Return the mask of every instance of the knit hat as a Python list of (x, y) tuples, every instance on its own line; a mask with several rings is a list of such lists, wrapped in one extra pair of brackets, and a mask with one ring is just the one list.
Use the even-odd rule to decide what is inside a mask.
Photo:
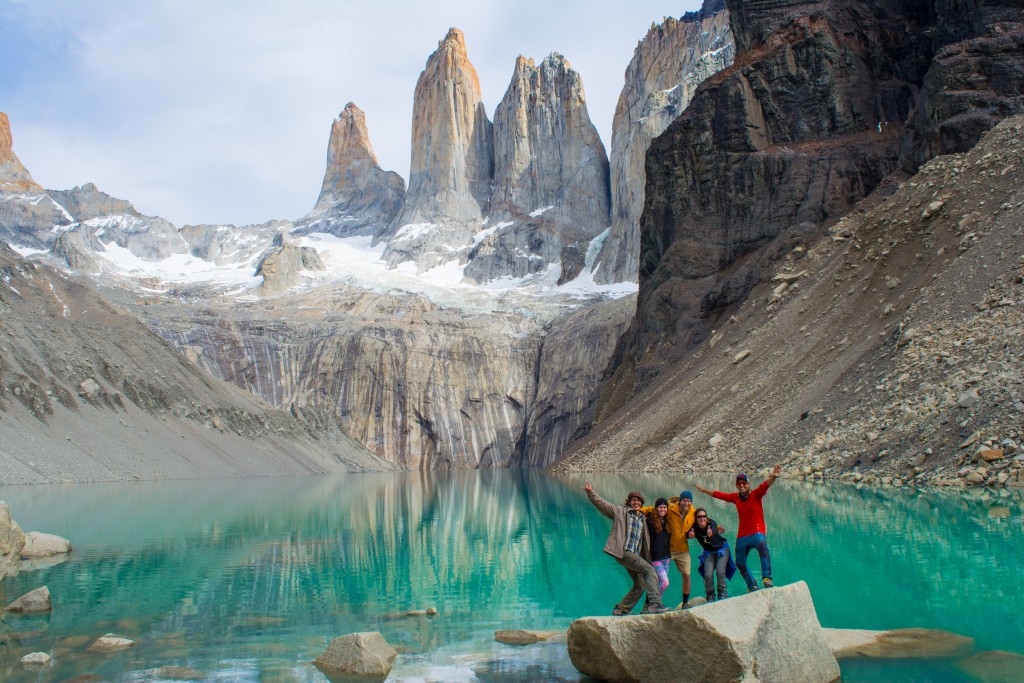
[(742, 473), (738, 473), (736, 477), (736, 481), (742, 481), (749, 482), (748, 478), (746, 474), (741, 472)]
[(655, 503), (655, 507), (660, 507), (658, 506), (665, 505), (667, 508), (668, 503), (667, 499), (663, 498), (658, 498)]
[(683, 490), (679, 495), (680, 500), (685, 498), (691, 500), (691, 503), (693, 499), (693, 495), (691, 491), (687, 490)]
[(641, 505), (645, 504), (645, 498), (640, 492), (636, 491), (632, 491), (627, 494), (626, 500), (626, 504), (628, 505), (631, 499), (635, 498), (639, 498), (641, 502)]

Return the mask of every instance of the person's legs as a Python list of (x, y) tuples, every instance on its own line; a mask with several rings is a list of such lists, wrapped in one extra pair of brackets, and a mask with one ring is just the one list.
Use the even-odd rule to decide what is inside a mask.
[(664, 560), (658, 560), (651, 563), (657, 574), (659, 581), (660, 592), (663, 594), (669, 585), (669, 578), (668, 573), (670, 561), (668, 558)]
[(714, 591), (715, 571), (715, 558), (712, 554), (705, 558), (701, 572), (704, 578), (705, 596), (708, 602), (714, 600), (715, 595)]
[(682, 590), (684, 603), (688, 600), (691, 590), (691, 557), (688, 550), (677, 553), (672, 553), (672, 559), (680, 573), (682, 577)]
[(627, 614), (631, 612), (644, 592), (644, 586), (639, 573), (633, 566), (634, 563), (628, 560), (625, 558), (616, 558), (616, 561), (626, 569), (633, 583), (632, 587), (616, 606), (615, 610)]
[(726, 576), (729, 559), (729, 552), (726, 548), (725, 554), (721, 557), (716, 558), (716, 563), (715, 572), (717, 576), (718, 594), (718, 600), (728, 598), (727, 576)]
[(757, 534), (737, 538), (735, 562), (750, 592), (757, 589), (757, 583), (747, 567), (747, 557), (749, 553), (756, 545), (756, 538)]
[(635, 553), (627, 551), (620, 563), (632, 572), (636, 573), (634, 580), (634, 588), (620, 604), (625, 609), (627, 598), (631, 598), (636, 590), (638, 591), (628, 607), (631, 610), (639, 600), (641, 594), (647, 592), (647, 604), (649, 609), (658, 609), (662, 608), (661, 594), (657, 574), (651, 564)]
[(772, 578), (770, 555), (767, 540), (763, 535), (759, 534), (760, 538), (757, 542), (756, 546), (760, 559), (762, 579), (767, 587), (773, 585)]

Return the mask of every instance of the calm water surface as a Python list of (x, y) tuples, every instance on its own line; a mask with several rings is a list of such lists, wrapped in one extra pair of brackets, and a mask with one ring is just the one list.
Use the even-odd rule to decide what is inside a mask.
[[(388, 681), (581, 681), (560, 643), (517, 648), (493, 642), (495, 629), (563, 629), (578, 616), (608, 613), (628, 587), (625, 572), (601, 550), (611, 524), (590, 506), (581, 489), (583, 478), (554, 478), (534, 471), (463, 472), (333, 477), (7, 487), (0, 490), (22, 528), (60, 534), (76, 546), (68, 561), (7, 578), (0, 585), (5, 602), (45, 583), (51, 591), (55, 610), (48, 617), (6, 617), (22, 645), (0, 650), (0, 681), (63, 681), (73, 677), (116, 682), (193, 679), (210, 681), (323, 682), (326, 678), (309, 664), (334, 636), (379, 629), (401, 654)], [(780, 481), (765, 500), (776, 582), (807, 580), (824, 626), (879, 629), (917, 626), (949, 629), (976, 639), (978, 650), (1024, 651), (1022, 507), (1020, 495), (871, 489)], [(881, 663), (843, 662), (843, 681), (901, 680), (971, 682), (951, 661)], [(617, 502), (630, 488), (668, 497), (696, 482), (667, 477), (595, 475), (589, 478), (602, 496)], [(106, 656), (84, 652), (93, 639), (109, 631), (136, 640), (136, 648)], [(698, 493), (696, 502), (735, 531), (735, 509)], [(53, 666), (31, 673), (17, 664), (21, 654), (42, 650), (54, 656)], [(402, 616), (403, 612), (434, 606), (441, 612), (436, 618)], [(680, 600), (679, 576), (673, 573), (666, 604)], [(729, 487), (727, 478), (710, 477), (695, 483)], [(730, 587), (734, 595), (744, 591), (738, 574)]]

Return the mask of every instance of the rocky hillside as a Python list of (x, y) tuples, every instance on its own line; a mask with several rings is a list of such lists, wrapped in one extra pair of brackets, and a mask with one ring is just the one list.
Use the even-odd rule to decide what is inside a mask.
[(258, 476), (378, 470), (394, 467), (347, 439), (334, 420), (311, 411), (291, 414), (275, 410), (250, 395), (201, 372), (126, 311), (110, 305), (88, 284), (21, 257), (0, 244), (0, 441), (0, 484), (136, 479)]
[(646, 205), (642, 219), (638, 315), (619, 345), (594, 429), (556, 468), (580, 471), (754, 469), (784, 461), (789, 476), (838, 477), (866, 483), (1022, 486), (1020, 342), (1022, 269), (1021, 117), (1003, 119), (1024, 110), (1024, 11), (1017, 2), (875, 2), (728, 2), (737, 49), (735, 64), (702, 83), (687, 110), (650, 146)]

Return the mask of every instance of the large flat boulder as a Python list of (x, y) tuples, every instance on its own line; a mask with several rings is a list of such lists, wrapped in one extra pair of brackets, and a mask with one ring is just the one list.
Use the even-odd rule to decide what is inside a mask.
[(836, 659), (855, 657), (882, 658), (913, 658), (946, 657), (964, 655), (973, 650), (974, 639), (947, 631), (935, 629), (913, 628), (889, 630), (839, 629), (825, 628), (823, 633)]
[(397, 653), (379, 632), (362, 632), (350, 634), (333, 639), (323, 653), (312, 663), (332, 680), (337, 676), (359, 676), (384, 678), (389, 674)]
[(689, 680), (710, 683), (740, 681), (747, 683), (830, 683), (840, 678), (839, 666), (825, 639), (806, 582), (760, 591), (684, 610), (657, 615), (643, 615), (628, 617), (586, 617), (573, 622), (568, 632), (568, 651), (574, 666), (583, 673), (613, 683), (642, 683), (646, 681)]

